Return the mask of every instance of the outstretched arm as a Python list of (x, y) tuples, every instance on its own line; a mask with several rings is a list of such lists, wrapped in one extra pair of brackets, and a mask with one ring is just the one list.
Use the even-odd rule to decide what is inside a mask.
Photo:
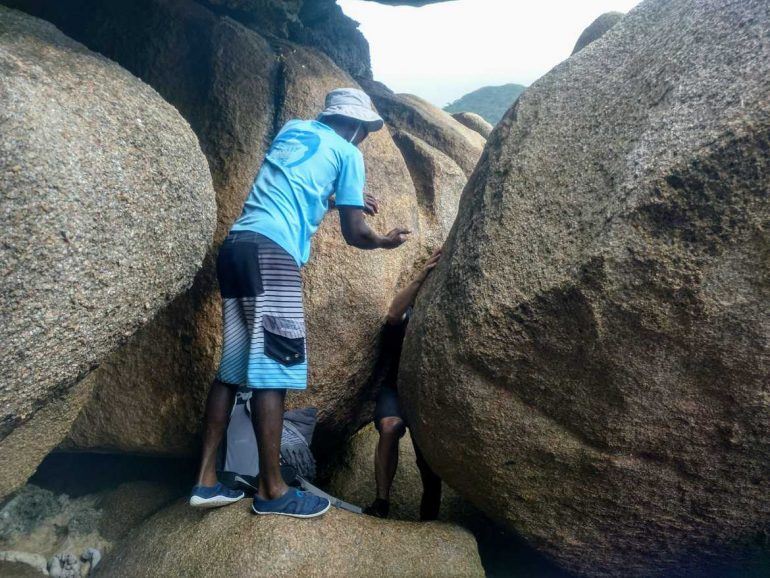
[(396, 248), (405, 242), (411, 232), (409, 229), (399, 228), (394, 229), (384, 236), (378, 234), (369, 227), (364, 218), (364, 209), (358, 207), (340, 206), (339, 209), (342, 233), (347, 244), (360, 249), (368, 250), (381, 248), (388, 249)]
[(422, 285), (430, 273), (438, 263), (441, 256), (441, 249), (437, 249), (432, 255), (412, 282), (411, 282), (398, 293), (393, 300), (389, 308), (387, 316), (387, 324), (396, 325), (401, 323), (407, 311), (413, 304)]

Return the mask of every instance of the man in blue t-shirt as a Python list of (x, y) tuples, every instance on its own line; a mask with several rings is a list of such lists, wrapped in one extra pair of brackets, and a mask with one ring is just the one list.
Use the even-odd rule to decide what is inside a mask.
[(365, 223), (364, 214), (378, 213), (377, 200), (364, 194), (365, 173), (363, 156), (357, 147), (369, 133), (381, 129), (384, 123), (372, 107), (369, 97), (359, 89), (336, 89), (327, 95), (325, 109), (316, 120), (292, 120), (286, 123), (272, 143), (239, 217), (219, 251), (217, 273), (223, 301), (224, 339), (219, 371), (208, 395), (201, 463), (197, 482), (190, 497), (191, 506), (209, 508), (230, 504), (243, 498), (245, 493), (227, 488), (216, 480), (216, 454), (226, 428), (237, 388), (248, 387), (251, 391), (251, 411), (259, 452), (259, 485), (251, 509), (258, 514), (276, 514), (307, 518), (324, 514), (330, 505), (327, 499), (289, 489), (281, 476), (279, 456), (286, 389), (306, 389), (307, 373), (304, 317), (300, 268), (309, 259), (311, 239), (331, 204), (332, 195), (340, 214), (342, 233), (347, 244), (362, 249), (393, 249), (404, 243), (411, 231), (400, 227), (380, 236)]

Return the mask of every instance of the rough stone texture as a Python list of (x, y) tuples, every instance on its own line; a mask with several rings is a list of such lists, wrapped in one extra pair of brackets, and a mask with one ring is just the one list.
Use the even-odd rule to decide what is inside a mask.
[(762, 536), (770, 523), (770, 411), (768, 186), (770, 182), (770, 4), (752, 0), (649, 0), (627, 15), (603, 41), (569, 59), (530, 87), (494, 132), (473, 179), (469, 182), (444, 258), (421, 293), (405, 344), (400, 388), (416, 438), (443, 479), (490, 515), (504, 521), (561, 564), (586, 576), (698, 575)]
[(412, 134), (443, 153), (456, 162), (468, 177), (473, 171), (487, 141), (481, 135), (459, 123), (446, 112), (416, 96), (407, 94), (395, 94), (381, 83), (369, 81), (362, 81), (363, 86), (373, 100), (377, 109), (391, 128)]
[(95, 385), (95, 372), (93, 372), (63, 394), (61, 398), (53, 397), (26, 422), (18, 426), (5, 437), (0, 445), (0, 495), (4, 496), (23, 485), (35, 471), (38, 465), (50, 451), (64, 440), (82, 409), (90, 399)]
[(358, 28), (358, 23), (345, 15), (338, 3), (325, 0), (305, 1), (299, 14), (300, 24), (291, 24), (289, 39), (298, 43), (316, 48), (327, 55), (341, 68), (355, 78), (372, 78), (369, 44)]
[(390, 129), (407, 165), (416, 189), (420, 208), (421, 242), (430, 251), (442, 244), (453, 224), (457, 211), (459, 200), (466, 183), (481, 155), (486, 139), (476, 132), (459, 123), (450, 115), (416, 96), (403, 94), (397, 96), (380, 82), (362, 81), (363, 86), (371, 96)]
[[(376, 487), (374, 475), (374, 457), (379, 437), (378, 433), (373, 424), (369, 424), (353, 436), (341, 465), (334, 471), (327, 489), (331, 494), (350, 503), (365, 506), (371, 503), (376, 496)], [(399, 443), (399, 464), (391, 491), (390, 519), (419, 521), (419, 509), (422, 492), (422, 484), (413, 445), (408, 431)], [(463, 500), (450, 488), (444, 484), (442, 491), (442, 504), (439, 519), (443, 521), (460, 522), (474, 513), (472, 507)]]
[[(15, 11), (0, 7), (0, 188), (4, 193), (2, 200), (0, 270), (2, 302), (0, 330), (0, 406), (2, 410), (0, 434), (3, 438), (30, 419), (52, 399), (59, 399), (113, 350), (179, 292), (188, 287), (210, 243), (214, 226), (214, 200), (210, 173), (193, 132), (181, 116), (152, 89), (109, 60), (72, 41), (49, 24)], [(39, 427), (59, 427), (56, 423), (40, 419)], [(29, 468), (21, 455), (18, 467)], [(2, 487), (0, 495), (14, 488)], [(27, 440), (37, 434), (26, 431)]]
[(346, 16), (334, 0), (201, 0), (215, 11), (228, 15), (263, 35), (288, 40), (318, 49), (326, 54), (341, 68), (355, 77), (372, 78), (369, 48), (368, 43), (358, 28), (358, 23)]
[(175, 454), (194, 453), (203, 404), (218, 364), (221, 339), (221, 314), (214, 262), (217, 247), (241, 211), (243, 202), (259, 166), (273, 129), (274, 87), (278, 72), (274, 53), (260, 36), (229, 18), (223, 18), (188, 0), (95, 3), (91, 0), (71, 0), (34, 6), (25, 0), (24, 6), (58, 25), (67, 33), (113, 59), (150, 84), (186, 117), (197, 134), (209, 163), (217, 196), (217, 226), (214, 246), (192, 288), (132, 338), (126, 346), (108, 359), (95, 373), (97, 386), (94, 398), (75, 423), (67, 447)]
[(621, 20), (624, 14), (619, 12), (608, 12), (601, 15), (588, 26), (581, 34), (577, 41), (572, 53), (574, 55), (588, 45), (597, 40), (607, 32)]
[(449, 157), (420, 139), (402, 131), (394, 131), (393, 137), (406, 162), (416, 189), (420, 212), (421, 244), (431, 252), (442, 245), (450, 231), (456, 217), (460, 198), (467, 181), (466, 177), (461, 168)]
[[(362, 251), (346, 245), (340, 232), (338, 213), (330, 212), (314, 237), (310, 261), (303, 271), (304, 295), (308, 333), (309, 385), (307, 392), (289, 395), (288, 402), (293, 406), (313, 406), (319, 409), (319, 439), (331, 442), (333, 438), (325, 434), (355, 431), (360, 426), (358, 410), (366, 392), (362, 387), (373, 369), (377, 354), (377, 340), (384, 316), (402, 274), (410, 268), (417, 252), (418, 238), (395, 250)], [(380, 215), (371, 220), (372, 227), (384, 233), (396, 226), (404, 226), (413, 229), (417, 238), (419, 229), (417, 201), (408, 170), (387, 129), (369, 135), (361, 147), (365, 160), (367, 176), (367, 190), (381, 200)], [(356, 83), (325, 56), (309, 49), (286, 44), (282, 52), (283, 71), (280, 92), (285, 97), (280, 107), (279, 125), (292, 118), (311, 118), (322, 108), (325, 94), (335, 87), (357, 87)]]
[(214, 9), (228, 14), (249, 26), (253, 28), (285, 38), (289, 37), (289, 25), (293, 23), (300, 23), (299, 14), (305, 0), (198, 0)]
[(101, 513), (98, 528), (99, 535), (112, 544), (116, 544), (132, 530), (149, 517), (172, 502), (179, 497), (179, 491), (176, 487), (158, 482), (134, 481), (122, 484), (115, 489), (102, 492), (98, 497), (95, 506)]
[[(187, 117), (198, 134), (212, 170), (219, 208), (216, 242), (220, 241), (239, 212), (271, 135), (287, 118), (314, 117), (322, 107), (326, 91), (339, 86), (355, 86), (355, 82), (328, 58), (311, 49), (283, 43), (280, 70), (271, 51), (256, 33), (189, 1), (144, 0), (144, 6), (120, 3), (94, 7), (91, 0), (71, 0), (45, 8), (42, 15), (128, 68), (156, 88)], [(128, 345), (100, 368), (94, 400), (76, 421), (66, 447), (182, 455), (195, 453), (204, 399), (219, 360), (221, 317), (211, 256), (191, 291), (174, 302), (157, 320), (134, 336)], [(318, 234), (312, 260), (305, 273), (311, 370), (309, 394), (290, 398), (295, 405), (314, 404), (321, 410), (320, 432), (343, 433), (362, 425), (354, 420), (376, 353), (376, 341), (382, 318), (402, 273), (410, 267), (416, 253), (416, 240), (395, 251), (363, 252), (346, 246), (339, 231), (338, 216), (332, 213)], [(372, 135), (363, 146), (367, 164), (367, 187), (382, 200), (382, 214), (373, 224), (383, 232), (401, 224), (419, 230), (417, 201), (409, 173), (387, 130)]]
[(382, 520), (333, 509), (322, 518), (303, 521), (277, 516), (254, 516), (245, 501), (230, 507), (206, 512), (195, 511), (184, 503), (179, 503), (153, 516), (102, 562), (100, 576), (214, 576), (329, 576), (484, 576), (474, 537), (458, 527), (440, 523), (420, 524)]
[[(0, 561), (4, 552), (28, 552), (27, 559), (31, 561), (42, 559), (45, 568), (45, 561), (56, 555), (73, 555), (80, 558), (81, 554), (90, 548), (96, 548), (102, 556), (112, 550), (119, 541), (148, 518), (180, 497), (179, 489), (164, 483), (135, 481), (121, 484), (116, 487), (74, 497), (30, 484), (26, 486), (4, 505), (0, 512)], [(0, 576), (16, 576), (3, 573), (0, 566)], [(12, 557), (17, 561), (22, 561), (17, 557)]]
[(42, 572), (46, 567), (46, 561), (26, 552), (0, 552), (0, 575), (15, 578), (39, 578), (48, 574)]
[(486, 139), (488, 138), (493, 128), (493, 125), (485, 120), (484, 118), (477, 114), (472, 112), (460, 112), (450, 115), (456, 120), (465, 126), (477, 132)]

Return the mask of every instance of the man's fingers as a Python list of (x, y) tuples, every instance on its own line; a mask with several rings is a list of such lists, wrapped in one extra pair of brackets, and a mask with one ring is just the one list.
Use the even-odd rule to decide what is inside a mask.
[(379, 203), (376, 197), (366, 192), (365, 197), (365, 204), (367, 209), (367, 213), (373, 215), (379, 213)]

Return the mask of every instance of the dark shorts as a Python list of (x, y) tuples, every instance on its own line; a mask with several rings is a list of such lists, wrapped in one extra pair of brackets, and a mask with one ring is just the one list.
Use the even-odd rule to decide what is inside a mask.
[(390, 417), (396, 417), (406, 421), (401, 410), (397, 389), (383, 385), (380, 390), (376, 402), (374, 422), (375, 420), (375, 427), (379, 430), (381, 420)]
[(231, 232), (220, 249), (217, 265), (217, 274), (223, 301), (223, 343), (222, 354), (217, 380), (228, 384), (253, 388), (306, 389), (307, 372), (304, 313), (302, 299), (302, 285), (299, 268), (293, 258), (281, 247), (266, 237), (254, 232)]

